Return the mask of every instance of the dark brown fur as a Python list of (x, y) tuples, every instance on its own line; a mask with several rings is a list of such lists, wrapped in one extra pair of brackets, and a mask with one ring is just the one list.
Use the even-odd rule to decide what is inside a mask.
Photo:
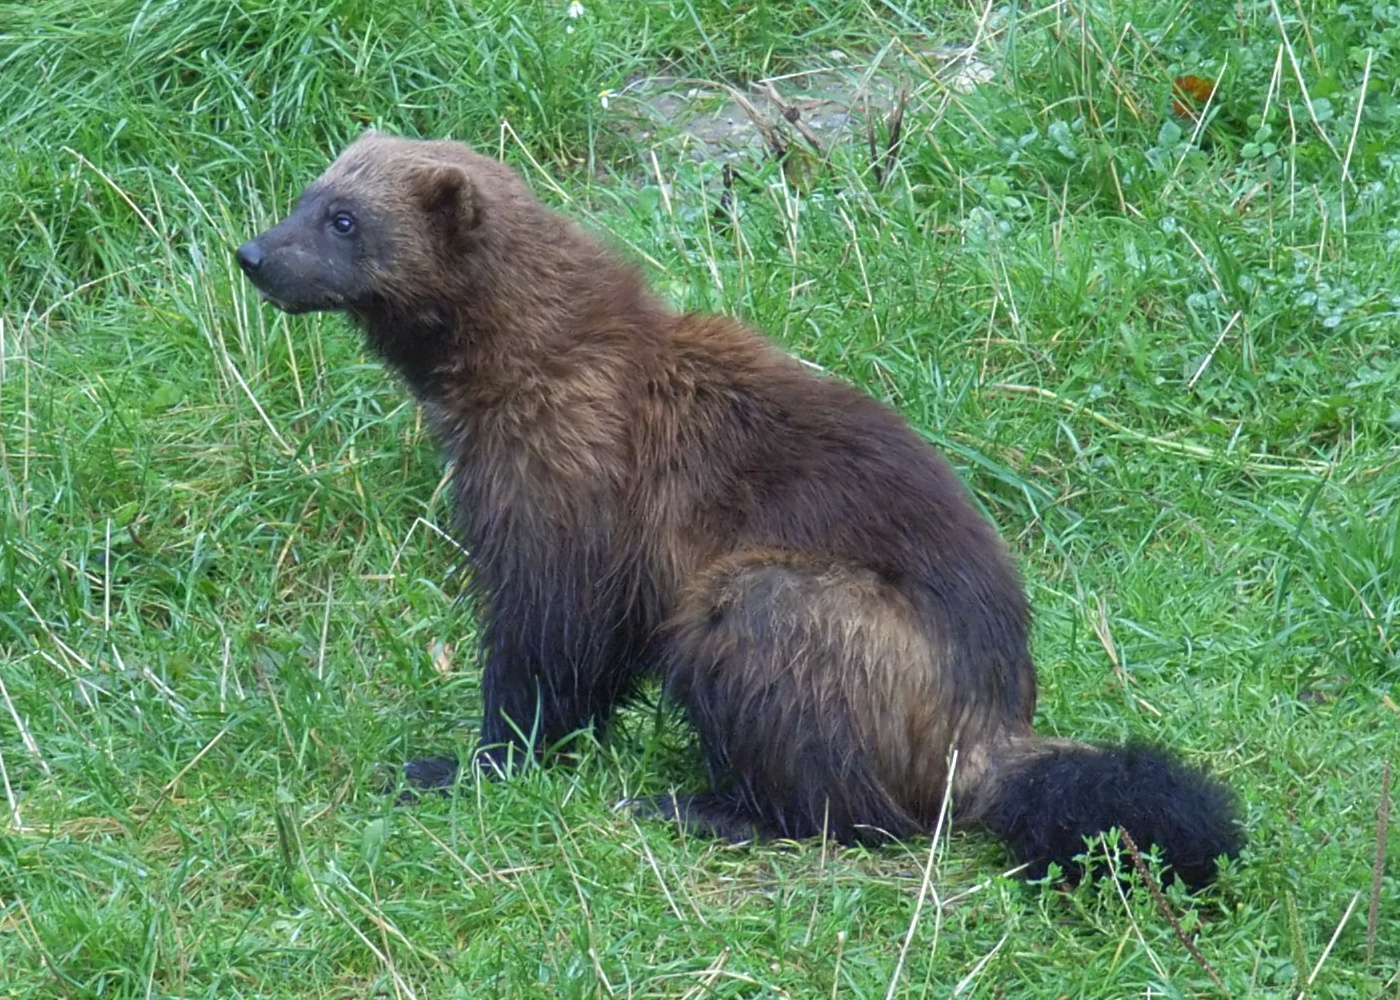
[(455, 465), (459, 533), (470, 552), (482, 629), (485, 758), (552, 743), (586, 726), (602, 726), (646, 674), (659, 675), (697, 728), (714, 785), (710, 793), (657, 800), (657, 808), (717, 834), (876, 840), (930, 831), (945, 795), (951, 752), (959, 751), (952, 787), (958, 819), (990, 825), (1038, 872), (1052, 861), (1068, 866), (1087, 836), (1121, 823), (1143, 844), (1156, 844), (1189, 882), (1206, 881), (1219, 854), (1235, 854), (1242, 842), (1227, 792), (1159, 750), (1093, 747), (1036, 737), (1030, 725), (1036, 701), (1026, 599), (1002, 542), (972, 506), (950, 468), (896, 413), (847, 385), (815, 374), (735, 320), (674, 313), (650, 295), (635, 271), (588, 233), (540, 204), (515, 172), (456, 143), (409, 141), (370, 133), (356, 142), (309, 188), (289, 219), (239, 249), (241, 265), (270, 299), (288, 310), (344, 309), (413, 388)]

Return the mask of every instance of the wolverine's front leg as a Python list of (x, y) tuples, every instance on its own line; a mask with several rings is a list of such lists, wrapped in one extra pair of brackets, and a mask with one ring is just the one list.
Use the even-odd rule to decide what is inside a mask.
[[(481, 738), (472, 758), (486, 777), (504, 777), (519, 763), (536, 757), (581, 731), (605, 727), (617, 705), (632, 694), (647, 662), (647, 631), (630, 623), (625, 613), (587, 618), (595, 609), (546, 616), (554, 624), (524, 619), (514, 623), (501, 616), (483, 625), (482, 712)], [(459, 762), (450, 758), (432, 757), (412, 761), (404, 768), (408, 783), (421, 788), (446, 788), (456, 783)], [(603, 623), (601, 628), (590, 626), (590, 621)]]

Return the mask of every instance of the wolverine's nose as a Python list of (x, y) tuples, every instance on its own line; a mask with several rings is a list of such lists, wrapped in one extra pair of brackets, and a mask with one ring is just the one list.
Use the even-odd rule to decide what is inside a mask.
[(263, 251), (256, 241), (249, 241), (241, 246), (235, 254), (242, 269), (246, 274), (251, 275), (259, 269), (264, 259)]

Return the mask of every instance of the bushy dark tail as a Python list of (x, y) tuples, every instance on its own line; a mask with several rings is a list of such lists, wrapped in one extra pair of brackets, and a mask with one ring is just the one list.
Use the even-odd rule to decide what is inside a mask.
[(1155, 846), (1173, 874), (1194, 889), (1212, 880), (1219, 856), (1234, 857), (1246, 843), (1234, 796), (1225, 786), (1159, 748), (1137, 744), (1120, 747), (1092, 746), (1059, 741), (1031, 739), (1010, 744), (1004, 755), (992, 754), (994, 763), (977, 795), (976, 821), (1005, 841), (1017, 859), (1029, 865), (1028, 876), (1043, 877), (1050, 863), (1056, 863), (1072, 878), (1083, 877), (1082, 867), (1072, 859), (1085, 852), (1085, 838), (1116, 828), (1126, 830), (1144, 853)]

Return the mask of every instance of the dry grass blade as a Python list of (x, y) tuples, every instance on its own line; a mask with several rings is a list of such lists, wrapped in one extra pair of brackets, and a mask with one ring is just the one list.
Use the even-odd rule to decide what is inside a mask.
[(877, 144), (874, 122), (868, 98), (863, 106), (863, 115), (865, 122), (869, 158), (873, 175), (877, 186), (882, 186), (884, 178), (879, 150)]
[(1069, 411), (1084, 414), (1105, 427), (1128, 438), (1174, 453), (1208, 461), (1237, 461), (1248, 470), (1262, 472), (1295, 472), (1316, 475), (1327, 475), (1331, 467), (1326, 463), (1305, 459), (1288, 460), (1265, 453), (1252, 453), (1240, 456), (1227, 452), (1147, 434), (1130, 428), (1073, 400), (1036, 386), (1001, 383), (988, 386), (989, 389), (1016, 394), (1025, 394), (1048, 400)]
[(1360, 892), (1353, 894), (1342, 916), (1338, 922), (1328, 942), (1314, 967), (1294, 1000), (1303, 1000), (1316, 981), (1328, 959), (1340, 936), (1362, 896)]
[(800, 109), (783, 98), (772, 81), (766, 81), (766, 88), (767, 95), (779, 109), (784, 119), (792, 125), (813, 150), (819, 158), (823, 160), (827, 159), (827, 154), (818, 137), (802, 119)]
[(1373, 862), (1366, 931), (1366, 952), (1368, 961), (1374, 957), (1378, 926), (1380, 897), (1386, 859), (1392, 767), (1388, 759), (1383, 766), (1381, 788), (1377, 811), (1375, 852)]
[(901, 82), (896, 94), (895, 102), (887, 118), (887, 136), (884, 162), (886, 178), (892, 176), (903, 139), (903, 128), (906, 109), (910, 91), (907, 82)]
[(725, 89), (750, 119), (759, 131), (776, 160), (782, 161), (788, 154), (788, 143), (781, 133), (740, 90), (726, 84)]

